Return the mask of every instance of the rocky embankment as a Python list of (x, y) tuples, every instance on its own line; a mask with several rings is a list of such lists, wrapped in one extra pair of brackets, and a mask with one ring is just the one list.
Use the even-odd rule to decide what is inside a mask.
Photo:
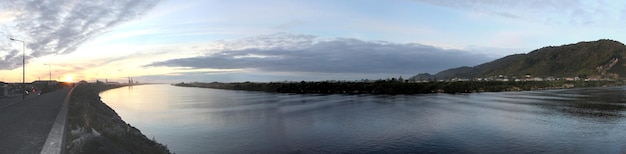
[(167, 147), (153, 140), (149, 139), (144, 135), (139, 130), (122, 120), (114, 110), (102, 102), (99, 95), (99, 92), (109, 89), (120, 87), (121, 86), (94, 84), (84, 84), (76, 87), (73, 92), (69, 106), (68, 119), (68, 126), (66, 138), (66, 152), (69, 153), (170, 153)]

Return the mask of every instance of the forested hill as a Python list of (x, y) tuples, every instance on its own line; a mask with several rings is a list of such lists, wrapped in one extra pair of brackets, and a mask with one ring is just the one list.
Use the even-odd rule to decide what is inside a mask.
[(606, 79), (622, 78), (626, 77), (626, 46), (619, 42), (611, 40), (597, 40), (599, 41), (583, 42), (559, 46), (550, 46), (541, 48), (533, 51), (527, 54), (519, 54), (511, 55), (486, 63), (472, 67), (462, 67), (449, 69), (438, 73), (434, 75), (424, 74), (416, 75), (413, 79), (422, 79), (433, 78), (442, 79), (463, 78), (467, 79), (492, 77), (502, 75), (512, 77), (512, 76), (521, 77), (528, 75), (535, 77), (554, 77), (559, 78), (572, 77)]

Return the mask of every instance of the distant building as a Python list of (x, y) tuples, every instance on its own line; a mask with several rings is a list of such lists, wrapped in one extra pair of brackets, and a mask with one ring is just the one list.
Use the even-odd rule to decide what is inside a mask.
[(59, 83), (55, 80), (36, 80), (38, 81), (34, 81), (32, 84), (33, 87), (38, 89), (42, 89), (44, 87), (49, 86), (53, 86), (58, 84)]
[(33, 84), (55, 84), (59, 82), (55, 80), (54, 80), (37, 80), (32, 83)]
[(8, 84), (4, 82), (0, 81), (0, 96), (7, 96), (8, 94)]
[(451, 79), (451, 81), (455, 81), (460, 82), (471, 81), (469, 79), (459, 78), (455, 78)]
[(110, 82), (106, 82), (106, 84), (113, 85), (118, 85), (121, 83), (117, 82), (109, 81)]

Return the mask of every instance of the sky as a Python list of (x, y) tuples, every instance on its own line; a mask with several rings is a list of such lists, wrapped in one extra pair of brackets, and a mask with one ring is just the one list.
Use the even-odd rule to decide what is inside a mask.
[[(24, 55), (27, 83), (35, 80), (86, 81), (103, 80), (125, 82), (130, 77), (139, 82), (175, 83), (182, 82), (301, 81), (383, 79), (401, 76), (407, 78), (420, 73), (436, 73), (450, 68), (473, 66), (512, 54), (525, 53), (543, 47), (606, 39), (626, 41), (626, 2), (606, 0), (585, 1), (581, 0), (399, 0), (275, 0), (253, 1), (227, 0), (187, 0), (183, 1), (165, 0), (15, 0), (0, 2), (0, 82), (22, 82), (22, 59)], [(11, 37), (21, 41), (10, 41)]]

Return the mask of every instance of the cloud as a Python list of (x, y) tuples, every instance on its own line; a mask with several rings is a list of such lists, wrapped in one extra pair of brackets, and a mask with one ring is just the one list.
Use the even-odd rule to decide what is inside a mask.
[(525, 0), (521, 1), (517, 0), (472, 0), (468, 1), (448, 0), (413, 0), (435, 5), (460, 9), (466, 9), (478, 12), (490, 14), (507, 18), (517, 19), (536, 20), (548, 23), (580, 25), (585, 25), (606, 24), (607, 21), (614, 21), (611, 23), (617, 23), (620, 21), (615, 21), (625, 15), (620, 11), (624, 9), (624, 3), (617, 1), (594, 1), (572, 0)]
[(189, 67), (197, 69), (207, 68), (216, 69), (244, 69), (262, 72), (291, 72), (314, 73), (370, 73), (411, 74), (422, 72), (435, 73), (442, 70), (454, 67), (475, 65), (491, 60), (488, 56), (460, 50), (444, 49), (426, 45), (413, 43), (402, 44), (379, 41), (366, 41), (350, 38), (322, 39), (309, 35), (299, 35), (281, 33), (273, 35), (266, 35), (233, 41), (222, 41), (224, 50), (213, 52), (203, 56), (167, 60), (145, 65), (149, 67)]
[[(145, 12), (154, 7), (160, 0), (91, 0), (87, 1), (77, 0), (19, 0), (17, 1), (4, 1), (0, 2), (3, 11), (11, 12), (15, 15), (12, 22), (3, 22), (1, 32), (4, 37), (14, 37), (25, 41), (29, 57), (39, 57), (54, 54), (65, 54), (73, 52), (83, 43), (105, 32), (115, 26), (127, 21), (138, 18)], [(0, 63), (0, 69), (11, 69), (16, 67), (19, 63), (20, 56), (12, 52), (3, 56), (3, 61), (9, 61), (6, 63)], [(14, 46), (10, 46), (9, 40), (2, 39), (0, 50), (4, 51), (15, 50)]]

